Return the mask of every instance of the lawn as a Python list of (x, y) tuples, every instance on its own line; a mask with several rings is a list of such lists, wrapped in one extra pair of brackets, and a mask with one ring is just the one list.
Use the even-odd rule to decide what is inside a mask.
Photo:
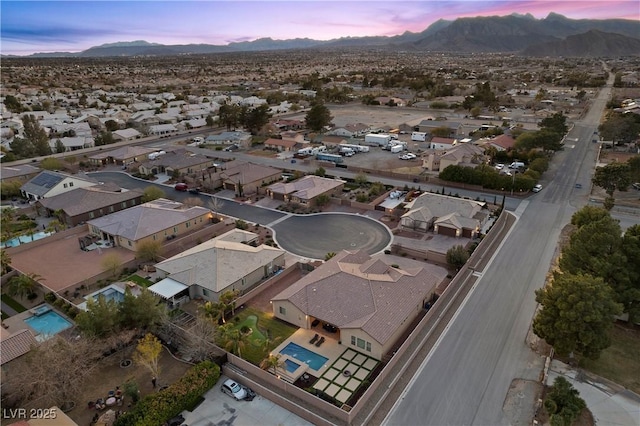
[[(249, 327), (253, 330), (246, 343), (242, 351), (242, 357), (253, 364), (258, 365), (267, 356), (269, 352), (293, 334), (298, 328), (290, 325), (282, 321), (275, 319), (272, 314), (268, 314), (253, 308), (249, 307), (235, 313), (236, 314), (232, 320), (239, 329), (245, 326)], [(265, 351), (264, 344), (268, 335), (270, 341)]]
[(619, 325), (615, 325), (610, 333), (611, 341), (611, 346), (603, 351), (599, 359), (595, 360), (582, 359), (580, 362), (581, 367), (600, 376), (604, 377), (631, 390), (636, 393), (640, 393), (640, 356), (640, 332)]
[(150, 286), (154, 284), (153, 282), (142, 277), (136, 274), (133, 274), (125, 279), (125, 280), (134, 282), (140, 286), (145, 287), (145, 288)]
[(27, 309), (14, 299), (7, 294), (2, 294), (0, 297), (2, 301), (3, 302), (7, 305), (12, 308), (17, 312), (20, 313), (26, 311)]

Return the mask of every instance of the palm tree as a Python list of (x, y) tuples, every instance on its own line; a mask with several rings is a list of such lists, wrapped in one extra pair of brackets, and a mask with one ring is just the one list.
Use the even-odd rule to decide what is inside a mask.
[(42, 281), (44, 279), (42, 277), (34, 273), (28, 273), (30, 274), (14, 276), (10, 279), (8, 289), (7, 291), (10, 296), (27, 297), (32, 294), (34, 294), (36, 286), (38, 285), (38, 281)]
[(9, 271), (10, 263), (11, 263), (11, 259), (6, 250), (2, 249), (1, 251), (0, 249), (0, 257), (1, 275), (3, 275)]
[(223, 341), (223, 345), (225, 349), (241, 358), (241, 352), (244, 348), (246, 344), (247, 336), (243, 333), (233, 324), (228, 323), (230, 324), (225, 324), (219, 327), (220, 336)]
[(212, 196), (210, 201), (209, 204), (210, 209), (212, 210), (214, 214), (214, 218), (218, 218), (218, 215), (220, 210), (224, 204), (224, 202), (219, 198)]
[[(239, 290), (229, 290), (222, 293), (219, 298), (219, 303), (224, 305), (223, 308), (223, 313), (227, 311), (228, 308), (231, 308), (231, 316), (235, 315), (235, 305), (236, 307), (235, 300), (239, 294)], [(224, 321), (224, 314), (223, 316), (223, 323)]]
[(275, 355), (271, 354), (261, 362), (260, 367), (261, 368), (267, 371), (272, 370), (274, 375), (278, 376), (278, 369), (284, 367), (284, 361), (280, 360), (281, 356), (279, 353)]
[(225, 308), (224, 304), (208, 301), (199, 307), (199, 309), (203, 315), (218, 324), (221, 319), (223, 323), (225, 323), (224, 314)]

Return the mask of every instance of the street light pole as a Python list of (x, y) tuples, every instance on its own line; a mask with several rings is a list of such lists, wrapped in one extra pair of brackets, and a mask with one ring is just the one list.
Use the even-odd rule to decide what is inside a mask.
[(512, 181), (511, 194), (513, 197), (513, 192), (514, 188), (515, 180), (516, 171), (514, 170), (512, 173)]

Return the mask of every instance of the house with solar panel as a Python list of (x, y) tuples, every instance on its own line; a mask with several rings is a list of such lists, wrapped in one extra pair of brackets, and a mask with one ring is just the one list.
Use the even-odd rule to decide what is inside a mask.
[(45, 198), (51, 197), (79, 188), (84, 188), (100, 184), (95, 180), (83, 177), (75, 176), (53, 171), (49, 171), (45, 170), (24, 184), (20, 189), (23, 197), (29, 200), (36, 201)]

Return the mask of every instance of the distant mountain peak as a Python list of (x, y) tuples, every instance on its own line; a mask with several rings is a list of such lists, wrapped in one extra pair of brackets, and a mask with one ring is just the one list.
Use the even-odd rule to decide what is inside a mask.
[(123, 47), (131, 47), (154, 46), (159, 46), (162, 44), (156, 43), (151, 43), (144, 40), (137, 40), (133, 41), (123, 41), (111, 43), (107, 43), (97, 46), (92, 47), (95, 48), (102, 48)]
[(511, 14), (511, 16), (521, 18), (535, 20), (536, 18), (530, 13), (523, 14), (517, 13), (516, 14), (515, 12)]

